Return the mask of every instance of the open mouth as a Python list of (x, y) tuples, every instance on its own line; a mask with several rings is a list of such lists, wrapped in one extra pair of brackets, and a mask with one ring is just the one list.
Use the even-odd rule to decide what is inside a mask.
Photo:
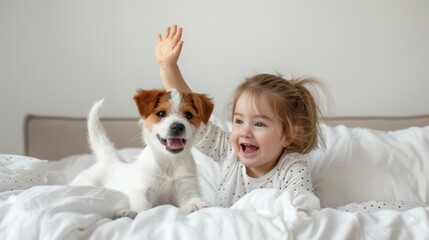
[(257, 146), (245, 143), (241, 143), (240, 145), (242, 152), (248, 155), (253, 154), (259, 150), (259, 146), (258, 148)]
[(187, 140), (183, 138), (161, 138), (158, 134), (157, 137), (161, 144), (163, 144), (166, 148), (169, 151), (173, 153), (177, 153), (181, 152), (184, 148), (185, 144), (186, 144)]

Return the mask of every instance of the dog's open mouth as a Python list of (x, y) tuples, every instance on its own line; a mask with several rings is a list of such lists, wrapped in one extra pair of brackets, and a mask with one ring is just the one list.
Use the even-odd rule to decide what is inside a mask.
[(167, 139), (161, 138), (158, 134), (157, 136), (158, 140), (165, 146), (167, 150), (173, 153), (177, 153), (181, 152), (184, 148), (185, 144), (186, 144), (187, 140), (183, 138), (165, 138)]

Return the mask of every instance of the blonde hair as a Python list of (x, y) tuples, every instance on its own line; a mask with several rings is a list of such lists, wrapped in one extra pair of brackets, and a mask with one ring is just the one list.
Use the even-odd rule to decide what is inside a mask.
[(282, 134), (291, 139), (291, 141), (286, 149), (291, 152), (307, 153), (317, 146), (319, 137), (319, 126), (318, 121), (320, 112), (313, 96), (307, 87), (307, 85), (321, 84), (321, 82), (312, 78), (299, 78), (287, 80), (280, 75), (264, 74), (259, 74), (246, 79), (235, 91), (232, 108), (232, 113), (234, 113), (236, 104), (240, 96), (244, 93), (248, 94), (256, 99), (255, 103), (258, 105), (257, 99), (264, 98), (273, 109), (275, 115), (280, 122), (282, 127)]

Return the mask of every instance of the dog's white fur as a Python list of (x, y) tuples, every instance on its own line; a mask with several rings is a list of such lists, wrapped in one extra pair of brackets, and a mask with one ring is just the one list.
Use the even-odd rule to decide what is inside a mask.
[[(102, 186), (123, 192), (129, 197), (130, 209), (124, 209), (118, 212), (115, 217), (127, 216), (133, 218), (141, 211), (163, 204), (172, 204), (179, 207), (187, 212), (192, 212), (209, 205), (201, 198), (197, 178), (196, 165), (191, 153), (191, 149), (198, 127), (190, 123), (180, 110), (181, 94), (176, 91), (171, 91), (169, 99), (169, 113), (159, 121), (149, 125), (143, 124), (142, 132), (144, 140), (147, 145), (134, 163), (125, 163), (107, 135), (99, 119), (99, 115), (104, 100), (99, 101), (93, 105), (88, 117), (87, 123), (90, 146), (97, 159), (97, 163), (89, 169), (83, 172), (72, 181), (71, 185), (83, 185)], [(184, 130), (180, 137), (187, 140), (181, 151), (174, 153), (166, 149), (166, 140), (171, 134), (170, 128), (174, 124), (181, 124)], [(164, 139), (163, 143), (160, 139)]]

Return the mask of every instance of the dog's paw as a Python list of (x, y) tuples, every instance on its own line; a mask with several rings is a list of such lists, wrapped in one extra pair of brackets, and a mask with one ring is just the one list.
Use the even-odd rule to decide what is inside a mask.
[(115, 218), (116, 219), (124, 217), (127, 217), (132, 219), (136, 219), (134, 218), (139, 214), (135, 211), (131, 210), (121, 210), (117, 212), (116, 211)]
[(207, 202), (199, 198), (194, 198), (190, 200), (182, 206), (181, 205), (181, 209), (182, 209), (188, 213), (190, 213), (198, 210), (202, 208), (205, 208), (211, 206)]

